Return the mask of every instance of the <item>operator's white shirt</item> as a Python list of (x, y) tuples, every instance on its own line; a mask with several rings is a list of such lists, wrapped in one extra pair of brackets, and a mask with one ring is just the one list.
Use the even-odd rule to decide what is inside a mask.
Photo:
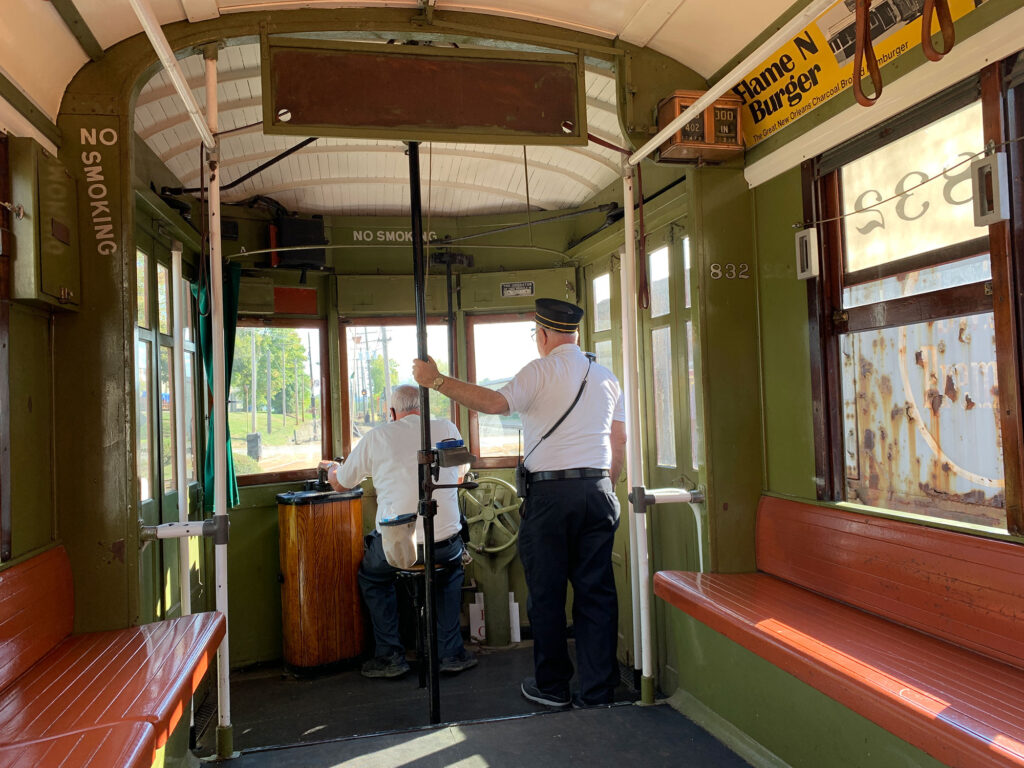
[[(419, 415), (411, 414), (399, 420), (379, 426), (362, 437), (336, 473), (337, 481), (346, 488), (353, 488), (366, 477), (371, 475), (377, 496), (376, 528), (380, 532), (380, 520), (396, 517), (401, 514), (418, 512), (419, 487), (417, 454), (421, 447), (421, 424)], [(439, 503), (434, 526), (434, 542), (446, 540), (460, 530), (460, 520), (456, 489), (437, 489), (432, 497)], [(458, 429), (452, 422), (442, 419), (431, 419), (430, 442), (434, 444), (448, 438), (462, 439)], [(466, 467), (440, 468), (439, 484), (455, 484)], [(417, 518), (417, 543), (423, 540), (422, 518)]]
[(564, 344), (555, 348), (545, 357), (532, 361), (517, 373), (514, 378), (498, 391), (508, 401), (510, 412), (521, 413), (523, 421), (523, 451), (527, 470), (533, 472), (587, 467), (610, 470), (612, 457), (610, 436), (612, 421), (625, 421), (621, 389), (613, 373), (598, 363), (591, 364), (586, 386), (579, 401), (565, 420), (548, 439), (538, 444), (541, 438), (567, 410), (575, 398), (588, 367), (588, 359), (576, 344)]

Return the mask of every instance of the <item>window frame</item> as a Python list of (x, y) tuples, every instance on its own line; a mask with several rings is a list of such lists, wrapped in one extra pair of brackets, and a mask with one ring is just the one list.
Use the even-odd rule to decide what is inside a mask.
[[(1006, 523), (1009, 534), (1024, 533), (1024, 515), (1021, 508), (1022, 456), (1024, 452), (1024, 434), (1020, 418), (1020, 310), (1015, 306), (1012, 284), (1021, 280), (1021, 266), (1013, 264), (1009, 221), (990, 226), (986, 236), (846, 274), (843, 222), (841, 218), (841, 168), (850, 162), (980, 99), (984, 142), (1006, 141), (1002, 117), (1005, 98), (1000, 64), (987, 66), (981, 73), (814, 160), (802, 164), (804, 221), (816, 221), (821, 251), (820, 275), (807, 283), (813, 425), (815, 444), (815, 478), (818, 500), (846, 502), (846, 477), (840, 340), (843, 334), (888, 328), (988, 312), (994, 315), (1002, 442)], [(958, 260), (989, 252), (992, 279), (848, 308), (841, 303), (844, 287)], [(1021, 169), (1020, 148), (1011, 144), (1011, 168)], [(901, 509), (885, 508), (885, 512), (900, 516), (907, 514)], [(959, 526), (955, 520), (942, 519), (943, 525)]]
[[(349, 381), (347, 329), (352, 326), (382, 327), (387, 326), (416, 326), (416, 317), (411, 315), (357, 316), (346, 315), (338, 320), (339, 336), (339, 370), (340, 380), (339, 393), (340, 423), (342, 438), (341, 450), (346, 458), (351, 452), (351, 415), (349, 403), (350, 396)], [(449, 326), (448, 319), (446, 315), (428, 315), (426, 319), (427, 325)], [(461, 430), (459, 410), (453, 403), (450, 408), (450, 419)], [(458, 377), (458, 354), (449, 362), (450, 375)], [(449, 328), (449, 340), (453, 338), (454, 328)], [(450, 340), (447, 352), (450, 354), (453, 345)]]
[[(475, 326), (482, 324), (489, 324), (519, 322), (533, 322), (536, 314), (532, 309), (528, 311), (466, 315), (465, 327), (467, 371), (466, 381), (476, 384), (475, 335)], [(477, 458), (472, 468), (489, 469), (515, 468), (519, 456), (498, 456), (484, 457), (480, 456), (479, 414), (475, 411), (469, 410), (469, 426), (470, 450)]]
[[(320, 335), (321, 428), (321, 458), (327, 458), (333, 447), (331, 407), (331, 377), (329, 373), (329, 347), (326, 321), (320, 318), (267, 317), (239, 316), (235, 328), (278, 328), (317, 329)], [(242, 487), (309, 480), (317, 477), (317, 466), (308, 469), (258, 473), (236, 476), (237, 486)]]

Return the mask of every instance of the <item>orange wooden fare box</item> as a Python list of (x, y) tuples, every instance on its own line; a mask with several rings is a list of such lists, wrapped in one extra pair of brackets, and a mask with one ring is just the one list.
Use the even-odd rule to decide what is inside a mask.
[[(671, 162), (721, 162), (742, 154), (744, 149), (740, 113), (742, 102), (740, 98), (725, 96), (718, 99), (699, 116), (686, 124), (659, 148), (659, 160)], [(678, 90), (658, 104), (658, 130), (662, 129), (679, 116), (703, 95), (703, 91)]]

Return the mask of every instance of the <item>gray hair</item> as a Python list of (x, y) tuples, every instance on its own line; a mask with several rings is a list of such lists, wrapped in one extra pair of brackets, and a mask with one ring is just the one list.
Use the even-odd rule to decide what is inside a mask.
[(392, 389), (391, 406), (395, 409), (396, 413), (419, 411), (420, 406), (419, 401), (419, 388), (409, 385), (402, 385)]

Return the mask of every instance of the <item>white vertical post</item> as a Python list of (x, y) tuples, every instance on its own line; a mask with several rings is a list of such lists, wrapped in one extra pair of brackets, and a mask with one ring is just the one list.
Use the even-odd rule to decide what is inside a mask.
[[(213, 408), (215, 471), (214, 510), (215, 517), (227, 516), (226, 394), (220, 199), (219, 157), (216, 149), (210, 153), (208, 164), (210, 279), (210, 305), (212, 332)], [(232, 757), (233, 751), (230, 711), (230, 688), (229, 635), (227, 631), (218, 649), (218, 714), (217, 753), (219, 758)], [(205, 77), (207, 122), (211, 133), (216, 135), (218, 122), (217, 67), (217, 50), (214, 44), (205, 49)], [(217, 542), (215, 546), (215, 593), (217, 610), (228, 616), (227, 542)]]
[[(176, 468), (178, 503), (178, 521), (187, 524), (189, 511), (188, 482), (185, 454), (186, 436), (186, 396), (184, 380), (184, 314), (186, 301), (183, 287), (182, 270), (182, 243), (175, 241), (172, 245), (172, 277), (174, 353), (174, 403), (176, 442)], [(179, 542), (179, 578), (181, 609), (182, 616), (191, 614), (191, 605), (189, 540), (183, 537)]]
[[(641, 390), (638, 364), (636, 294), (636, 267), (634, 201), (632, 170), (628, 165), (623, 177), (624, 231), (625, 254), (622, 262), (620, 284), (621, 296), (623, 368), (623, 389), (625, 398), (627, 450), (627, 483), (631, 492), (644, 484), (642, 444), (643, 434), (640, 427), (639, 397)], [(641, 662), (641, 702), (648, 705), (654, 701), (650, 620), (650, 582), (646, 517), (635, 513), (636, 504), (630, 504), (631, 533), (635, 541), (636, 553), (635, 568), (638, 585)]]

